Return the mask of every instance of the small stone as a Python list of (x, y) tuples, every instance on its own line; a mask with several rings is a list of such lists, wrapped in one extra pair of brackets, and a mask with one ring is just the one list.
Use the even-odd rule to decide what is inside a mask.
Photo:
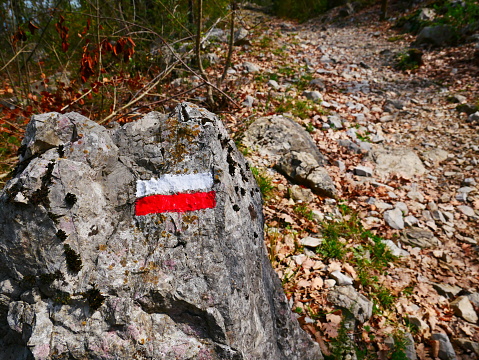
[(301, 94), (304, 96), (309, 100), (314, 101), (322, 101), (322, 96), (320, 92), (315, 90), (313, 91), (305, 91)]
[[(346, 147), (349, 151), (359, 154), (361, 153), (361, 150), (359, 146), (350, 140), (348, 139), (341, 139), (337, 141), (340, 146)], [(329, 127), (329, 124), (328, 125)]]
[(456, 94), (451, 97), (450, 100), (453, 103), (465, 103), (467, 102), (467, 98), (466, 97), (462, 95)]
[(424, 202), (424, 196), (421, 192), (417, 191), (412, 191), (408, 193), (407, 196), (409, 199), (420, 202), (420, 203)]
[(301, 244), (304, 246), (310, 247), (314, 248), (319, 246), (324, 240), (322, 239), (311, 237), (308, 236), (300, 240)]
[(324, 214), (321, 212), (317, 210), (312, 210), (312, 216), (314, 221), (320, 222), (324, 220)]
[(453, 285), (446, 284), (440, 283), (433, 283), (434, 290), (435, 289), (438, 293), (438, 294), (443, 296), (447, 298), (452, 298), (456, 296), (462, 290), (460, 287)]
[(394, 208), (396, 209), (386, 211), (384, 214), (384, 219), (388, 225), (394, 229), (400, 230), (404, 229), (404, 222), (401, 210), (397, 208)]
[(404, 216), (408, 215), (409, 211), (409, 210), (407, 206), (404, 202), (396, 202), (395, 207), (396, 208), (400, 209)]
[(439, 358), (442, 360), (457, 360), (456, 355), (451, 343), (447, 335), (446, 334), (438, 333), (434, 333), (436, 334), (432, 334), (432, 339), (435, 340), (439, 341), (440, 345), (439, 352)]
[(433, 219), (430, 211), (428, 210), (424, 210), (422, 213), (422, 215), (424, 219), (426, 222), (435, 220)]
[(451, 198), (451, 195), (447, 193), (443, 193), (440, 198), (440, 202), (442, 203), (446, 203), (450, 202)]
[(338, 270), (334, 271), (329, 276), (335, 280), (336, 280), (337, 285), (341, 286), (348, 285), (352, 285), (353, 283), (353, 279), (348, 276), (343, 274)]
[(336, 284), (336, 280), (332, 279), (326, 279), (328, 280), (324, 280), (324, 284), (325, 288), (333, 288)]
[(338, 167), (340, 172), (344, 172), (346, 169), (345, 163), (344, 162), (339, 160), (335, 160), (333, 163), (334, 165)]
[(358, 165), (358, 166), (354, 168), (353, 172), (355, 175), (368, 177), (372, 177), (373, 173), (373, 169), (371, 168), (366, 166)]
[(454, 310), (455, 314), (461, 317), (465, 320), (471, 323), (476, 324), (478, 320), (478, 316), (473, 307), (467, 296), (460, 296), (452, 302), (451, 301), (450, 307)]
[(469, 295), (468, 296), (469, 299), (474, 306), (479, 307), (479, 292), (476, 292)]
[(381, 143), (385, 141), (386, 140), (384, 136), (380, 135), (374, 135), (372, 139), (370, 140), (374, 143)]
[(247, 73), (255, 73), (260, 71), (260, 68), (256, 65), (252, 63), (248, 62), (244, 62), (246, 63), (243, 63), (243, 67)]
[(277, 81), (275, 80), (269, 80), (267, 83), (268, 85), (276, 90), (280, 87)]
[(324, 82), (320, 79), (314, 79), (310, 81), (310, 85), (317, 88), (321, 91), (327, 90)]
[(477, 218), (475, 217), (477, 217), (474, 211), (471, 207), (463, 205), (460, 205), (456, 207), (461, 213), (469, 217)]
[(410, 227), (411, 227), (417, 224), (418, 223), (418, 219), (415, 217), (411, 215), (409, 215), (404, 219), (405, 225), (405, 226)]
[(432, 201), (430, 202), (428, 202), (427, 207), (428, 210), (433, 211), (438, 210), (438, 207), (436, 203)]
[(427, 248), (431, 248), (439, 246), (442, 243), (436, 238), (432, 232), (426, 229), (414, 228), (409, 228), (404, 231), (404, 235), (401, 240), (402, 242), (407, 244), (413, 247)]
[(476, 112), (470, 115), (469, 116), (467, 120), (467, 122), (472, 123), (479, 122), (479, 111), (477, 112)]
[(242, 104), (246, 107), (253, 107), (254, 101), (255, 103), (255, 98), (249, 95), (248, 94), (245, 98), (245, 99)]
[(431, 212), (431, 215), (434, 220), (442, 223), (446, 223), (446, 220), (442, 212), (438, 210), (436, 210)]
[[(343, 127), (342, 119), (340, 117), (335, 115), (330, 115), (332, 116), (328, 116), (328, 123), (332, 128), (337, 129), (342, 129)], [(349, 132), (349, 129), (348, 130)]]
[(429, 328), (428, 324), (422, 319), (419, 317), (415, 315), (410, 315), (409, 314), (408, 319), (412, 325), (416, 326), (419, 331), (422, 332), (428, 330)]
[(296, 201), (301, 201), (307, 203), (308, 203), (312, 202), (314, 198), (311, 189), (305, 188), (301, 186), (297, 185), (293, 185), (289, 190), (289, 194), (292, 199)]
[(330, 302), (339, 307), (344, 308), (350, 311), (355, 318), (357, 320), (361, 323), (363, 323), (368, 320), (369, 320), (372, 314), (373, 303), (369, 300), (363, 295), (358, 293), (353, 286), (349, 285), (350, 286), (342, 286), (336, 287), (333, 291), (329, 292), (327, 297)]
[(398, 246), (391, 240), (382, 240), (382, 243), (384, 243), (390, 251), (393, 256), (400, 257), (407, 257), (410, 255), (407, 251), (402, 249)]
[(410, 360), (415, 360), (417, 359), (417, 355), (416, 353), (414, 339), (411, 333), (407, 332), (404, 335), (404, 351), (407, 359)]
[(375, 201), (374, 205), (380, 210), (389, 210), (393, 209), (393, 206), (391, 204), (378, 200), (380, 201)]
[(455, 344), (464, 350), (473, 352), (476, 356), (479, 356), (479, 343), (477, 342), (472, 341), (468, 339), (461, 338), (459, 339), (455, 339), (454, 342)]
[(477, 184), (476, 180), (473, 178), (466, 178), (462, 181), (462, 185), (465, 186), (476, 186)]
[(394, 116), (390, 115), (385, 115), (380, 118), (380, 122), (390, 122), (394, 120)]
[(364, 153), (368, 153), (372, 148), (372, 144), (368, 142), (360, 141), (358, 141), (359, 146), (363, 154)]

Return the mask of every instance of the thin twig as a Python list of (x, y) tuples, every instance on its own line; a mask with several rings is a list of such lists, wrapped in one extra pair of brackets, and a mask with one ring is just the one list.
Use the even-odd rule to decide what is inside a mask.
[(85, 93), (77, 99), (76, 99), (70, 103), (66, 105), (62, 108), (61, 108), (60, 112), (61, 110), (62, 112), (72, 105), (79, 101), (86, 96), (92, 92), (92, 89), (89, 90), (89, 91)]
[[(195, 71), (189, 67), (181, 57), (177, 55), (177, 54), (167, 41), (163, 39), (163, 37), (156, 32), (144, 26), (134, 23), (128, 21), (124, 21), (124, 23), (139, 27), (144, 29), (148, 31), (152, 34), (158, 37), (161, 41), (169, 50), (179, 63), (183, 66), (194, 75), (200, 77), (200, 74)], [(215, 85), (209, 81), (205, 81), (205, 84), (212, 87), (217, 91), (227, 98), (235, 107), (240, 108), (240, 105), (234, 100), (226, 93)], [(106, 17), (101, 17), (102, 19), (106, 19), (118, 21), (118, 18)], [(89, 14), (84, 14), (84, 16), (96, 17), (95, 15)]]

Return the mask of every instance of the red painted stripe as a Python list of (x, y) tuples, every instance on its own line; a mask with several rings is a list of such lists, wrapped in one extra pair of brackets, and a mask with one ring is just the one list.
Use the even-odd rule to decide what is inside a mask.
[(184, 193), (169, 195), (155, 195), (143, 197), (136, 200), (135, 212), (136, 216), (147, 215), (147, 214), (169, 212), (181, 212), (192, 211), (209, 208), (214, 208), (216, 204), (215, 190), (208, 192)]

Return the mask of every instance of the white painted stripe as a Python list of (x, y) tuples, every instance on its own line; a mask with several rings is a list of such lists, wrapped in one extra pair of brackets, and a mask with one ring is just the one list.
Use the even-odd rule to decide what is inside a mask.
[(136, 195), (138, 198), (151, 195), (168, 195), (191, 191), (207, 191), (211, 190), (213, 183), (213, 178), (211, 173), (199, 173), (195, 174), (175, 175), (166, 174), (157, 179), (153, 178), (149, 180), (137, 180), (137, 188)]

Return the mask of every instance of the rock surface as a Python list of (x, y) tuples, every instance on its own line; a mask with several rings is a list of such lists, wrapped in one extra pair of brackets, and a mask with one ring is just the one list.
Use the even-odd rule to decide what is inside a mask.
[(336, 190), (335, 186), (326, 169), (318, 164), (313, 156), (309, 153), (292, 151), (281, 158), (276, 167), (276, 169), (290, 180), (298, 184), (307, 186), (315, 193), (322, 196), (331, 197), (335, 197)]
[(426, 171), (426, 170), (422, 162), (418, 156), (413, 150), (406, 148), (377, 148), (372, 150), (369, 154), (373, 161), (377, 164), (375, 168), (376, 173), (385, 176), (392, 173), (398, 173), (410, 177), (417, 175), (423, 175)]
[[(28, 126), (17, 173), (0, 194), (0, 358), (17, 360), (65, 358), (104, 359), (322, 359), (319, 348), (301, 329), (291, 314), (286, 298), (265, 254), (260, 193), (243, 159), (217, 118), (213, 114), (184, 102), (168, 116), (152, 112), (139, 121), (109, 130), (75, 113), (63, 114), (52, 113), (35, 116)], [(150, 209), (152, 213), (137, 216), (144, 195), (139, 180), (166, 179), (166, 173), (172, 176), (206, 174), (214, 202), (202, 208), (184, 212), (174, 200), (169, 210)], [(157, 196), (177, 196), (185, 183), (172, 181), (167, 194)]]
[(247, 130), (243, 139), (244, 145), (249, 147), (253, 150), (257, 150), (262, 156), (269, 157), (273, 163), (280, 159), (284, 155), (292, 151), (309, 153), (319, 165), (325, 165), (325, 160), (323, 156), (309, 134), (297, 123), (291, 119), (284, 116), (273, 116), (260, 118), (253, 122)]
[(335, 288), (328, 295), (328, 300), (334, 304), (338, 306), (346, 309), (351, 312), (355, 319), (362, 323), (368, 320), (372, 315), (372, 310), (373, 304), (364, 295), (360, 294), (355, 290), (353, 286), (349, 285), (347, 286), (339, 286)]

